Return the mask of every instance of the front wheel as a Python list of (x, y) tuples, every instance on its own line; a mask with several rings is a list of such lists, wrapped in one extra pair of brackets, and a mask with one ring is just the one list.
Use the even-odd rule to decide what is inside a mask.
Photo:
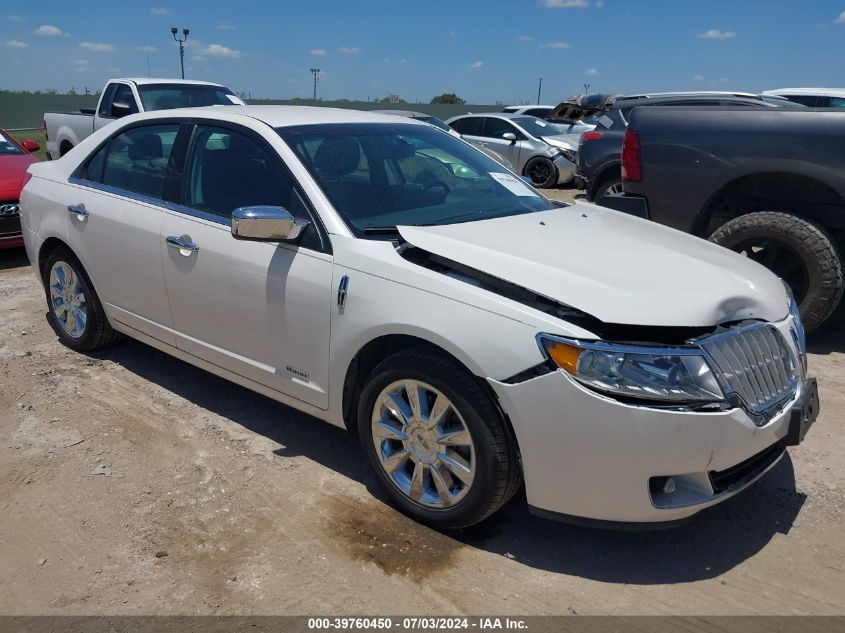
[(782, 212), (755, 212), (738, 217), (725, 223), (711, 235), (710, 240), (746, 256), (768, 268), (789, 285), (798, 303), (803, 323), (808, 332), (820, 326), (832, 313), (840, 302), (843, 292), (843, 272), (841, 262), (835, 245), (825, 232), (815, 224), (803, 218)]
[(524, 170), (524, 175), (530, 178), (533, 185), (539, 188), (548, 188), (553, 186), (557, 183), (558, 175), (557, 169), (552, 160), (541, 156), (535, 157), (528, 161)]
[(424, 348), (418, 348), (391, 355), (373, 369), (362, 392), (358, 413), (359, 438), (367, 458), (394, 505), (417, 520), (439, 528), (460, 528), (478, 523), (497, 510), (511, 498), (521, 483), (518, 453), (512, 434), (492, 401), (473, 377), (451, 359)]

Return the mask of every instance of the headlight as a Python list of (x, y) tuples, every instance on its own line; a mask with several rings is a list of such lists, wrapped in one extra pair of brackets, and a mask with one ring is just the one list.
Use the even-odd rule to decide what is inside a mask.
[(685, 402), (715, 402), (724, 400), (724, 395), (707, 361), (700, 351), (692, 349), (620, 345), (601, 342), (583, 342), (542, 335), (538, 339), (542, 349), (550, 360), (580, 383), (597, 391), (616, 396), (674, 403)]
[(791, 331), (798, 351), (800, 360), (805, 373), (807, 368), (806, 347), (806, 335), (800, 313), (799, 306), (790, 287), (786, 282), (782, 280), (788, 296), (789, 313), (793, 319)]

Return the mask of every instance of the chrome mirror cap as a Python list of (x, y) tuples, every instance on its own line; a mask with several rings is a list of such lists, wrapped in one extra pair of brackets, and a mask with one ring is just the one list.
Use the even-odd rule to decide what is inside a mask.
[(303, 220), (298, 220), (288, 211), (282, 207), (268, 206), (249, 206), (236, 209), (232, 212), (231, 223), (231, 235), (237, 239), (260, 241), (297, 241), (310, 222)]

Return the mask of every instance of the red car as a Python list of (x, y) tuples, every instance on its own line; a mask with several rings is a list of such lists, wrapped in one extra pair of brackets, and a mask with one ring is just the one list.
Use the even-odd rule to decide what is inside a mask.
[(39, 150), (40, 146), (37, 142), (28, 139), (18, 143), (4, 130), (0, 128), (0, 249), (4, 249), (22, 246), (23, 242), (21, 231), (19, 207), (19, 201), (21, 189), (28, 179), (27, 168), (39, 159), (32, 153)]

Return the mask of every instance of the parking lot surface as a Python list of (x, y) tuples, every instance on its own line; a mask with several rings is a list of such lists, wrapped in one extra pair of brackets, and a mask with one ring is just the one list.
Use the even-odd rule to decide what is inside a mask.
[[(364, 465), (355, 442), (343, 432), (129, 339), (92, 356), (75, 353), (61, 346), (45, 321), (45, 299), (22, 251), (0, 253), (0, 372), (0, 561), (0, 612), (7, 614), (665, 614), (842, 614), (845, 601), (843, 518), (845, 482), (843, 415), (845, 408), (845, 319), (842, 311), (811, 340), (810, 370), (820, 379), (822, 413), (806, 440), (753, 488), (680, 528), (665, 532), (619, 533), (567, 526), (531, 517), (520, 496), (483, 526), (447, 535), (418, 525), (386, 506)], [(553, 196), (572, 199), (574, 190), (560, 190)]]

